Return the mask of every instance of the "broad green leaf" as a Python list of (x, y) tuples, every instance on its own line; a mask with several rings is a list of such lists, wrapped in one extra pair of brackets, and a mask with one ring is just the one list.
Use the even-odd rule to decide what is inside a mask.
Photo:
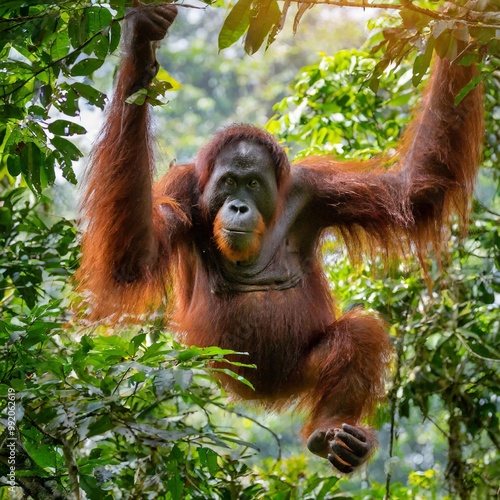
[(220, 468), (218, 464), (218, 455), (212, 450), (208, 448), (200, 447), (198, 450), (198, 456), (199, 454), (201, 464), (208, 469), (211, 475), (214, 476), (219, 472)]
[(222, 50), (232, 45), (241, 38), (248, 28), (250, 23), (251, 11), (253, 0), (238, 0), (238, 1), (231, 10), (226, 18), (219, 34), (218, 45), (219, 50)]
[(166, 369), (158, 371), (155, 375), (153, 383), (157, 397), (163, 398), (166, 394), (172, 391), (176, 383), (176, 379), (172, 369)]
[(40, 170), (40, 174), (41, 190), (48, 186), (52, 185), (55, 181), (56, 177), (55, 172), (55, 159), (49, 155), (43, 163)]
[(457, 39), (453, 36), (451, 31), (447, 30), (441, 33), (435, 42), (435, 49), (438, 55), (442, 58), (446, 58), (450, 60), (454, 60), (458, 54), (458, 43)]
[(177, 359), (181, 362), (185, 362), (198, 357), (202, 354), (202, 348), (197, 348), (199, 347), (192, 346), (178, 353)]
[(125, 102), (129, 104), (142, 105), (146, 102), (148, 91), (146, 88), (141, 88), (136, 92), (129, 96), (125, 101)]
[(183, 392), (187, 390), (191, 384), (193, 378), (193, 374), (192, 370), (188, 370), (183, 368), (178, 368), (178, 367), (173, 370), (173, 372), (175, 379), (176, 385), (178, 385)]
[(165, 69), (161, 67), (155, 79), (160, 83), (165, 83), (170, 85), (167, 89), (165, 86), (165, 90), (169, 90), (176, 91), (180, 89), (181, 85), (181, 84), (172, 77)]
[(77, 10), (72, 17), (68, 20), (68, 33), (69, 39), (73, 48), (77, 49), (87, 40), (88, 34), (86, 25), (83, 21), (83, 15), (80, 10)]
[(109, 34), (110, 40), (109, 49), (109, 53), (113, 53), (117, 48), (119, 44), (121, 37), (121, 24), (115, 21), (111, 24), (111, 28)]
[(131, 339), (129, 346), (129, 351), (132, 356), (136, 356), (135, 355), (141, 346), (145, 342), (146, 336), (145, 332), (140, 334), (136, 335)]
[(56, 136), (51, 139), (51, 142), (56, 149), (63, 155), (73, 161), (77, 160), (83, 156), (83, 153), (70, 141), (59, 136)]
[(60, 85), (60, 90), (64, 90), (64, 94), (60, 95), (53, 103), (56, 108), (65, 114), (71, 116), (77, 116), (80, 112), (78, 100), (79, 96), (73, 87), (66, 83)]
[(7, 169), (12, 177), (17, 177), (21, 172), (21, 159), (18, 154), (11, 154), (7, 159)]
[(0, 106), (0, 116), (4, 119), (12, 118), (16, 120), (20, 120), (24, 118), (24, 114), (23, 109), (13, 105), (3, 105), (5, 106)]
[(172, 500), (180, 500), (183, 498), (184, 482), (179, 473), (179, 469), (175, 461), (171, 461), (169, 465), (170, 473), (168, 476), (167, 485), (167, 490)]
[(37, 145), (32, 142), (28, 142), (19, 146), (19, 159), (23, 176), (32, 189), (39, 191), (41, 190), (40, 169), (43, 168), (45, 158)]
[(100, 435), (114, 428), (115, 426), (108, 415), (104, 415), (96, 421), (88, 426), (88, 431), (86, 437), (89, 438), (93, 436)]
[(423, 77), (427, 71), (430, 65), (432, 57), (434, 45), (434, 38), (429, 38), (426, 48), (425, 52), (417, 55), (415, 59), (413, 67), (413, 71), (412, 82), (415, 87), (420, 83)]
[(484, 78), (480, 75), (475, 75), (472, 79), (458, 94), (455, 98), (455, 106), (457, 106), (461, 103), (464, 98), (471, 90), (476, 88), (476, 87), (482, 83), (483, 79)]
[(270, 33), (271, 29), (275, 24), (280, 22), (281, 16), (281, 11), (276, 0), (260, 0), (255, 7), (256, 14), (251, 19), (247, 34), (245, 40), (245, 49), (248, 54), (253, 54), (260, 48), (266, 37)]
[(104, 60), (108, 54), (109, 48), (109, 37), (107, 35), (103, 35), (97, 36), (95, 40), (93, 45), (93, 49), (94, 53), (98, 59)]
[(79, 134), (86, 134), (86, 129), (82, 126), (73, 122), (65, 120), (57, 120), (49, 124), (48, 129), (52, 134), (63, 136), (69, 136)]
[(52, 13), (47, 14), (40, 19), (34, 20), (32, 25), (33, 27), (31, 34), (31, 39), (34, 45), (40, 46), (45, 43), (47, 39), (51, 37), (56, 31), (56, 27), (58, 19), (58, 17)]
[(78, 82), (76, 82), (70, 85), (80, 96), (84, 98), (90, 103), (102, 109), (104, 108), (106, 100), (106, 95), (96, 89), (90, 85)]
[(71, 76), (88, 76), (92, 74), (101, 67), (104, 61), (102, 59), (92, 58), (88, 58), (80, 61), (73, 66), (71, 70)]
[(105, 7), (94, 6), (85, 9), (83, 19), (87, 26), (88, 35), (92, 35), (111, 24), (112, 18), (110, 11)]
[(40, 89), (40, 102), (44, 107), (48, 107), (50, 104), (52, 97), (53, 89), (51, 85), (47, 84), (48, 85), (43, 85)]
[(57, 32), (57, 36), (55, 36), (51, 42), (50, 47), (50, 53), (52, 60), (58, 60), (63, 57), (69, 52), (70, 48), (70, 41), (68, 33), (68, 29), (66, 29), (65, 24), (62, 18), (59, 18), (58, 23)]

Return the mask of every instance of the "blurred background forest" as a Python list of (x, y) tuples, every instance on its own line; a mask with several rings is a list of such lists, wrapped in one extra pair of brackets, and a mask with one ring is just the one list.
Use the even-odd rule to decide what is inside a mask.
[[(119, 23), (126, 1), (109, 4), (10, 0), (1, 6), (0, 137), (0, 296), (2, 311), (0, 319), (0, 498), (131, 498), (414, 499), (495, 498), (500, 485), (500, 377), (500, 77), (498, 70), (496, 29), (482, 35), (482, 75), (486, 84), (487, 129), (484, 162), (477, 188), (469, 236), (463, 241), (452, 227), (446, 263), (429, 262), (431, 285), (427, 285), (415, 262), (400, 263), (387, 270), (374, 261), (355, 268), (335, 240), (324, 240), (324, 258), (332, 288), (344, 310), (360, 303), (386, 317), (397, 355), (388, 389), (387, 403), (378, 409), (376, 426), (380, 429), (380, 448), (374, 459), (355, 477), (338, 479), (321, 459), (306, 453), (299, 437), (301, 418), (293, 412), (278, 416), (230, 402), (212, 379), (210, 361), (224, 355), (219, 349), (185, 348), (171, 339), (161, 314), (140, 326), (109, 329), (101, 324), (87, 324), (78, 316), (79, 297), (73, 292), (71, 279), (79, 259), (77, 219), (78, 187), (90, 148), (101, 124), (105, 95), (110, 92), (118, 57)], [(398, 12), (387, 18), (381, 10), (342, 9), (319, 5), (304, 12), (295, 35), (291, 18), (270, 48), (247, 55), (241, 42), (219, 51), (218, 38), (227, 8), (183, 9), (159, 52), (159, 61), (169, 74), (164, 106), (154, 107), (159, 175), (174, 161), (189, 161), (217, 128), (236, 122), (250, 122), (267, 128), (285, 142), (294, 156), (328, 151), (345, 158), (367, 157), (393, 148), (419, 100), (426, 78), (417, 63), (434, 37), (457, 38), (457, 26), (449, 23), (441, 32), (418, 20), (404, 32), (427, 42), (419, 51), (401, 51), (395, 63), (380, 66), (387, 56), (387, 37), (400, 36)], [(9, 476), (10, 438), (15, 437), (15, 487)], [(9, 411), (15, 406), (15, 433), (9, 435)], [(488, 23), (494, 27), (496, 7), (487, 3)], [(9, 395), (15, 393), (15, 405), (9, 407)]]

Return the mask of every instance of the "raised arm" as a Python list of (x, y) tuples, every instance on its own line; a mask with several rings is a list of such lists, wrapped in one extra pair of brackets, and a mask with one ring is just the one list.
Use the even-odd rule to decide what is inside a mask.
[(327, 157), (312, 157), (301, 161), (296, 171), (312, 195), (311, 210), (321, 226), (337, 228), (354, 257), (365, 251), (381, 250), (387, 254), (398, 253), (408, 248), (404, 243), (410, 244), (422, 259), (430, 243), (439, 251), (443, 234), (443, 225), (450, 213), (458, 213), (462, 227), (467, 225), (470, 202), (480, 161), (484, 132), (483, 90), (480, 86), (474, 89), (455, 107), (454, 98), (476, 73), (474, 66), (466, 67), (438, 58), (434, 65), (432, 77), (417, 115), (401, 140), (399, 149), (390, 169), (383, 168), (388, 158), (380, 158), (366, 163), (340, 162)]
[(90, 302), (94, 318), (113, 315), (118, 319), (125, 312), (138, 313), (158, 302), (164, 290), (163, 277), (168, 266), (169, 238), (176, 229), (173, 218), (169, 227), (165, 227), (166, 221), (158, 209), (153, 207), (152, 180), (153, 163), (149, 125), (149, 105), (126, 104), (126, 99), (137, 90), (148, 86), (158, 69), (155, 53), (155, 42), (165, 36), (176, 15), (176, 8), (171, 5), (147, 6), (131, 10), (126, 18), (124, 28), (124, 52), (120, 64), (114, 96), (109, 106), (106, 121), (92, 154), (90, 167), (87, 175), (82, 207), (84, 231), (82, 243), (82, 262), (78, 275), (81, 288), (91, 292)]

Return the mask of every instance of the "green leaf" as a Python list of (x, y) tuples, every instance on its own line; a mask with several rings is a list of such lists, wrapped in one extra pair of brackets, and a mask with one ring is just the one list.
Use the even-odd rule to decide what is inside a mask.
[(32, 142), (28, 142), (19, 146), (19, 155), (22, 174), (29, 186), (36, 191), (41, 191), (40, 169), (43, 168), (45, 158), (38, 146)]
[(174, 460), (169, 460), (167, 466), (170, 473), (168, 474), (167, 478), (167, 490), (172, 500), (181, 500), (183, 497), (184, 482), (179, 473), (179, 468), (177, 462)]
[(458, 53), (458, 48), (457, 39), (452, 36), (452, 32), (448, 30), (443, 32), (436, 38), (435, 47), (437, 54), (442, 58), (446, 58), (450, 60), (454, 60)]
[(77, 134), (86, 134), (86, 129), (82, 126), (77, 124), (66, 120), (57, 120), (49, 124), (48, 129), (50, 132), (56, 135), (69, 136)]
[(260, 0), (256, 7), (257, 15), (251, 19), (249, 28), (245, 40), (245, 49), (248, 54), (253, 54), (260, 48), (266, 37), (270, 32), (272, 28), (275, 24), (280, 22), (281, 16), (281, 11), (276, 0)]
[(31, 36), (32, 43), (37, 46), (44, 44), (54, 33), (56, 29), (58, 18), (54, 13), (50, 13), (39, 20), (34, 20), (33, 25), (34, 29), (32, 29)]
[(232, 45), (243, 36), (242, 35), (248, 30), (251, 14), (251, 9), (253, 0), (239, 0), (234, 6), (226, 18), (219, 34), (218, 43), (219, 51), (224, 49)]
[(57, 36), (55, 36), (51, 42), (50, 47), (50, 53), (52, 60), (57, 60), (65, 56), (69, 52), (70, 48), (70, 41), (67, 29), (65, 23), (60, 17), (58, 21), (57, 32)]
[(43, 189), (46, 187), (54, 184), (56, 178), (55, 171), (55, 160), (52, 156), (48, 156), (45, 162), (41, 166), (40, 172), (40, 176), (41, 188)]
[(102, 36), (98, 36), (95, 40), (94, 45), (94, 54), (95, 54), (97, 58), (104, 60), (107, 55), (108, 55), (109, 47), (109, 38), (106, 34)]
[(52, 98), (53, 90), (52, 86), (49, 84), (47, 84), (40, 87), (40, 103), (46, 108), (49, 106)]
[(140, 333), (142, 334), (135, 335), (130, 342), (129, 347), (129, 351), (131, 355), (131, 356), (135, 356), (140, 347), (145, 341), (146, 337), (146, 333)]
[(434, 46), (434, 39), (430, 38), (427, 43), (425, 52), (417, 55), (414, 62), (413, 69), (412, 83), (415, 87), (419, 84), (429, 68), (432, 57)]
[(95, 477), (85, 474), (80, 474), (79, 477), (81, 487), (85, 492), (90, 500), (111, 500), (113, 498), (109, 492), (103, 491), (101, 484), (97, 481)]
[(155, 78), (155, 82), (163, 85), (163, 90), (171, 90), (176, 91), (180, 89), (181, 85), (178, 81), (173, 78), (165, 69), (161, 68)]
[(121, 26), (119, 22), (114, 21), (111, 26), (111, 28), (109, 34), (110, 40), (109, 49), (109, 53), (113, 53), (118, 47), (121, 37)]
[(176, 383), (176, 379), (172, 369), (164, 369), (159, 371), (155, 374), (153, 383), (157, 397), (162, 398), (168, 393), (172, 391)]
[(454, 102), (456, 106), (466, 97), (468, 93), (482, 83), (482, 76), (479, 74), (473, 77), (464, 88), (462, 88), (458, 95), (455, 98)]
[(71, 76), (88, 76), (92, 74), (101, 67), (104, 61), (102, 59), (92, 58), (88, 58), (80, 61), (73, 66), (71, 70)]
[(71, 44), (75, 49), (81, 46), (87, 39), (88, 34), (86, 25), (83, 21), (83, 14), (77, 10), (72, 17), (68, 20), (68, 34)]
[(10, 154), (7, 159), (7, 167), (9, 174), (13, 177), (14, 177), (18, 176), (21, 172), (21, 165), (20, 156), (17, 154)]
[(13, 118), (17, 120), (21, 120), (25, 117), (24, 116), (23, 110), (16, 106), (5, 104), (7, 105), (0, 106), (0, 115), (2, 119)]
[(101, 417), (96, 421), (88, 426), (88, 431), (86, 437), (87, 438), (98, 435), (101, 435), (115, 427), (109, 416), (110, 415), (105, 415)]
[(84, 83), (76, 82), (70, 86), (82, 97), (86, 99), (89, 103), (99, 107), (99, 108), (103, 109), (105, 105), (106, 99), (106, 95), (93, 87)]
[(181, 362), (185, 362), (197, 357), (201, 355), (202, 351), (202, 348), (197, 348), (199, 347), (192, 346), (182, 351), (178, 354), (177, 359)]
[(59, 136), (56, 136), (51, 139), (51, 142), (56, 149), (64, 156), (68, 158), (73, 161), (77, 160), (83, 156), (83, 153), (70, 141)]
[(181, 391), (185, 392), (190, 386), (193, 379), (193, 374), (192, 370), (188, 370), (183, 368), (175, 368), (173, 371), (173, 376), (174, 374), (176, 384), (180, 387)]
[(200, 462), (202, 466), (207, 468), (211, 476), (215, 477), (220, 470), (217, 459), (218, 459), (218, 455), (212, 450), (208, 448), (200, 447), (198, 450), (198, 454), (200, 458)]
[(146, 88), (141, 88), (136, 92), (129, 96), (125, 101), (125, 102), (129, 104), (142, 105), (146, 102), (148, 91)]
[(110, 25), (112, 21), (112, 16), (110, 12), (107, 8), (98, 6), (94, 6), (85, 9), (83, 19), (87, 26), (87, 32), (92, 35), (104, 28)]
[(71, 116), (77, 116), (79, 113), (79, 106), (78, 102), (79, 96), (75, 90), (70, 85), (66, 84), (61, 84), (60, 89), (66, 92), (54, 101), (54, 106), (65, 114)]

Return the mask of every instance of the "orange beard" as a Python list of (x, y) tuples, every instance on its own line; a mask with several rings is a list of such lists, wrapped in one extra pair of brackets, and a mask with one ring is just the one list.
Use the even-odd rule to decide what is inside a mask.
[(266, 226), (260, 214), (258, 219), (257, 226), (249, 237), (249, 241), (243, 245), (237, 246), (234, 241), (231, 241), (231, 237), (226, 232), (220, 219), (220, 211), (214, 222), (214, 238), (218, 248), (225, 258), (233, 262), (245, 262), (256, 256), (260, 250), (262, 241), (262, 237)]

